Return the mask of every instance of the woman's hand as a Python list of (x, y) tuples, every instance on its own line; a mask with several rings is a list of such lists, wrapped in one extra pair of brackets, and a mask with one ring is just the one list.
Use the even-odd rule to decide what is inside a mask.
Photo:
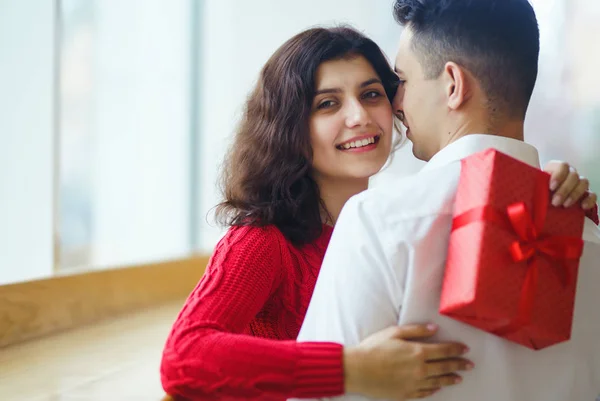
[(559, 161), (551, 161), (544, 166), (544, 171), (551, 174), (550, 189), (553, 193), (552, 204), (557, 207), (560, 206), (569, 207), (581, 201), (581, 207), (585, 210), (589, 210), (595, 207), (598, 198), (596, 194), (589, 191), (589, 180), (584, 177), (579, 175), (576, 169), (570, 166), (568, 163)]
[(438, 327), (431, 325), (406, 325), (391, 327), (374, 334), (364, 340), (357, 346), (344, 348), (344, 361), (345, 389), (346, 393), (356, 393), (375, 398), (402, 400), (412, 398), (425, 398), (437, 392), (443, 387), (458, 384), (463, 379), (455, 372), (473, 369), (473, 363), (461, 357), (469, 350), (465, 345), (458, 343), (426, 343), (421, 341), (434, 335)]

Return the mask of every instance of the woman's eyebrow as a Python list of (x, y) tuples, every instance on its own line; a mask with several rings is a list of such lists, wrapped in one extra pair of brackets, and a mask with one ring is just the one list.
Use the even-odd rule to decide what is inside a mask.
[[(323, 94), (335, 93), (339, 93), (343, 91), (339, 88), (322, 88), (324, 89), (320, 89), (315, 92), (315, 96)], [(381, 80), (378, 78), (372, 78), (360, 84), (360, 88), (363, 88), (373, 84), (376, 83), (382, 84)]]

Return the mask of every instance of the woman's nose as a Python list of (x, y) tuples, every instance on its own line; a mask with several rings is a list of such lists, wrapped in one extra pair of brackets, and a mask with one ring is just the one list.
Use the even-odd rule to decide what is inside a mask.
[(347, 126), (351, 127), (359, 125), (368, 125), (370, 118), (368, 112), (360, 101), (356, 100), (351, 102), (348, 106), (347, 111)]

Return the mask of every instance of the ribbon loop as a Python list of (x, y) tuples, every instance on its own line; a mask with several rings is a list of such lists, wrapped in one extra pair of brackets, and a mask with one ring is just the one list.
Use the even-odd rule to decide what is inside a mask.
[(534, 225), (533, 219), (528, 211), (524, 202), (520, 202), (509, 205), (507, 208), (507, 214), (514, 231), (522, 240), (531, 241), (538, 237), (538, 231)]
[(521, 262), (528, 261), (536, 255), (536, 251), (535, 247), (528, 243), (524, 243), (516, 241), (511, 244), (510, 248), (510, 252), (512, 257), (515, 262)]

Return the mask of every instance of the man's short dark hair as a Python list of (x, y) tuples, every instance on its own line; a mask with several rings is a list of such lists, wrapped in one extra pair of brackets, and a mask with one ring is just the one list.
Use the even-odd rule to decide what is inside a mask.
[(479, 81), (489, 100), (489, 105), (492, 110), (506, 116), (524, 118), (537, 79), (539, 50), (539, 30), (534, 10), (528, 0), (396, 0), (394, 7), (394, 17), (401, 25), (409, 27), (413, 33), (412, 46), (429, 80), (441, 75), (446, 62), (453, 61), (470, 71)]

